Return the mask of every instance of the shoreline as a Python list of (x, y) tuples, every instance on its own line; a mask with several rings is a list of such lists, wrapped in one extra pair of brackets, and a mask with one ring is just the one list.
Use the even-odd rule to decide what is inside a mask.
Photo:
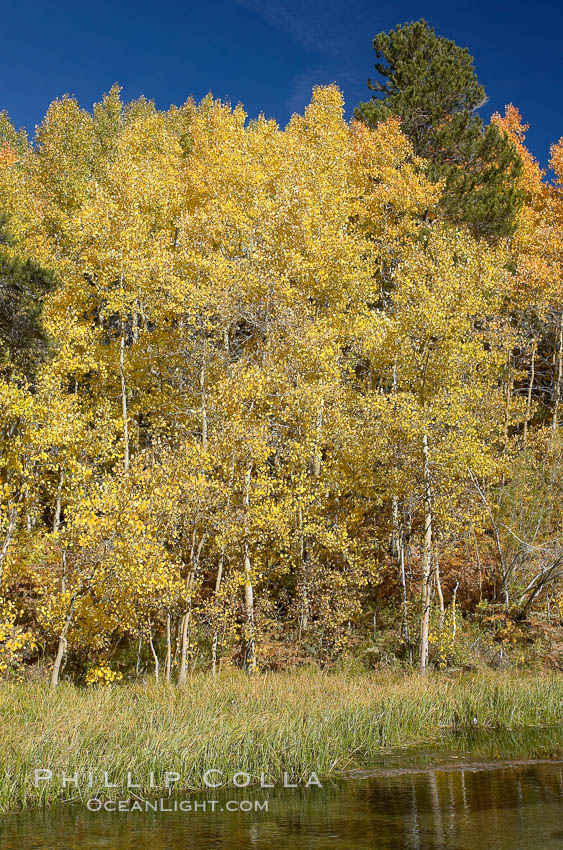
[[(221, 788), (256, 787), (246, 777), (287, 778), (286, 787), (303, 787), (313, 773), (322, 781), (354, 775), (359, 771), (444, 770), (440, 764), (425, 764), (433, 754), (451, 762), (457, 757), (482, 763), (563, 758), (563, 676), (557, 674), (468, 673), (454, 679), (438, 674), (426, 677), (377, 673), (349, 675), (304, 672), (268, 674), (251, 677), (233, 672), (214, 678), (196, 673), (182, 689), (151, 683), (81, 689), (64, 683), (54, 692), (42, 685), (3, 683), (0, 689), (0, 720), (4, 732), (0, 744), (0, 811), (9, 812), (78, 798), (131, 793), (131, 780), (138, 784), (135, 794), (170, 792), (170, 777), (176, 774), (197, 779), (190, 791), (206, 790), (202, 778), (206, 771), (218, 771), (208, 789), (220, 788), (212, 783), (226, 776)], [(49, 781), (33, 784), (36, 770), (49, 771)], [(92, 780), (81, 790), (73, 780), (89, 773)], [(404, 766), (405, 756), (419, 760), (412, 768)], [(390, 763), (400, 757), (403, 765)]]

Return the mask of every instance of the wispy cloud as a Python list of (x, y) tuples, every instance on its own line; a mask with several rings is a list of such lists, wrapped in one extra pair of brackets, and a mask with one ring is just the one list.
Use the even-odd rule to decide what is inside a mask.
[(365, 16), (365, 2), (359, 0), (286, 0), (233, 0), (236, 4), (256, 12), (272, 26), (288, 35), (305, 48), (319, 53), (334, 56), (341, 55), (350, 48), (354, 35)]
[(340, 86), (348, 84), (354, 87), (357, 82), (357, 73), (353, 72), (354, 47), (358, 32), (365, 28), (366, 6), (365, 0), (233, 0), (236, 4), (260, 15), (269, 25), (286, 34), (294, 41), (307, 50), (318, 54), (321, 61), (297, 74), (292, 80), (286, 104), (289, 113), (301, 112), (310, 101), (313, 87), (337, 81)]

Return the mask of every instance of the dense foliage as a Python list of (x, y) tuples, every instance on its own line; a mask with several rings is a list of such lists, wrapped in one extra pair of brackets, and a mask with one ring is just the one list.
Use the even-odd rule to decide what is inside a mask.
[[(441, 211), (442, 183), (433, 181), (396, 116), (375, 126), (345, 121), (338, 88), (316, 89), (310, 106), (284, 129), (263, 118), (247, 124), (245, 113), (210, 98), (162, 112), (143, 99), (124, 106), (116, 86), (90, 114), (69, 97), (53, 102), (31, 146), (4, 123), (0, 165), (0, 208), (8, 237), (0, 245), (1, 304), (11, 303), (16, 330), (0, 384), (1, 467), (0, 671), (47, 658), (55, 685), (62, 670), (85, 682), (112, 682), (151, 662), (159, 673), (184, 681), (191, 666), (238, 662), (249, 671), (314, 659), (325, 664), (355, 646), (372, 658), (442, 666), (457, 662), (472, 611), (503, 647), (541, 607), (556, 622), (561, 613), (563, 447), (560, 432), (563, 361), (563, 199), (561, 183), (549, 184), (524, 146), (524, 128), (514, 108), (494, 121), (524, 162), (514, 187), (524, 198), (511, 239), (491, 243)], [(553, 148), (552, 169), (563, 179), (562, 144)]]
[(468, 50), (443, 37), (439, 37), (423, 19), (377, 35), (372, 42), (378, 58), (385, 61), (376, 63), (375, 68), (383, 80), (369, 81), (369, 88), (376, 93), (356, 109), (356, 116), (372, 127), (392, 116), (401, 117), (401, 129), (411, 141), (415, 152), (426, 159), (430, 179), (445, 181), (440, 204), (443, 211), (452, 221), (469, 225), (477, 235), (492, 238), (509, 235), (514, 229), (514, 218), (523, 200), (518, 181), (521, 165), (517, 150), (497, 123), (485, 125), (476, 111), (486, 103), (485, 91), (478, 81)]

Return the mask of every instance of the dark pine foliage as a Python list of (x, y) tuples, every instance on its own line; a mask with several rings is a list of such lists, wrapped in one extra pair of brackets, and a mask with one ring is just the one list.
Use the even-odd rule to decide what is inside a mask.
[(445, 180), (442, 202), (442, 213), (452, 222), (468, 224), (476, 235), (492, 239), (512, 233), (515, 215), (523, 200), (516, 186), (522, 163), (512, 143), (495, 125), (485, 126), (476, 111), (486, 102), (486, 95), (476, 76), (471, 55), (452, 41), (438, 36), (424, 20), (399, 26), (387, 33), (378, 33), (373, 43), (379, 61), (374, 66), (383, 79), (367, 82), (374, 93), (370, 100), (360, 104), (355, 111), (356, 117), (372, 127), (392, 116), (400, 117), (402, 130), (412, 142), (416, 153), (428, 161), (428, 173), (431, 180)]
[[(33, 375), (38, 362), (46, 356), (48, 344), (41, 319), (45, 295), (55, 287), (55, 280), (53, 275), (31, 260), (20, 260), (3, 255), (0, 249), (0, 368), (6, 374), (20, 373), (29, 376)], [(2, 240), (2, 229), (0, 220), (0, 248)]]

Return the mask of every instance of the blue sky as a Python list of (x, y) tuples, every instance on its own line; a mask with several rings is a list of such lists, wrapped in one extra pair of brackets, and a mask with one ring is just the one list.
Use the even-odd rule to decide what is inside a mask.
[(563, 135), (561, 92), (563, 85), (563, 4), (546, 0), (502, 2), (475, 0), (422, 0), (418, 2), (349, 0), (164, 0), (158, 2), (110, 0), (0, 0), (2, 71), (0, 75), (0, 109), (7, 109), (14, 122), (32, 132), (53, 99), (70, 92), (88, 109), (117, 80), (127, 101), (143, 93), (163, 108), (184, 102), (190, 94), (199, 99), (211, 90), (215, 96), (243, 103), (251, 117), (261, 112), (285, 124), (293, 111), (302, 111), (315, 84), (335, 82), (343, 89), (350, 114), (356, 102), (369, 96), (365, 83), (373, 71), (372, 36), (399, 23), (425, 17), (439, 33), (470, 49), (475, 58), (478, 75), (489, 96), (484, 117), (512, 102), (519, 107), (529, 127), (529, 145), (544, 166), (548, 162), (549, 146)]

